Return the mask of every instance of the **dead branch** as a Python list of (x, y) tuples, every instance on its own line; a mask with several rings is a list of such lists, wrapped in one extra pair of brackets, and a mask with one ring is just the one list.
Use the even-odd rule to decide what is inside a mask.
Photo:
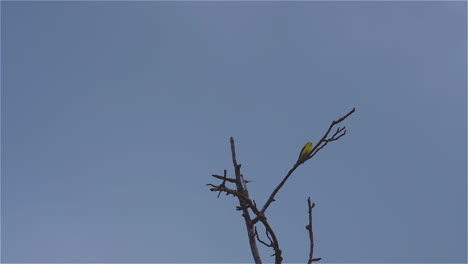
[[(223, 181), (220, 185), (209, 184), (211, 191), (218, 192), (218, 198), (221, 192), (231, 195), (238, 198), (240, 206), (236, 206), (236, 210), (242, 211), (242, 215), (246, 225), (251, 251), (256, 264), (262, 264), (256, 242), (257, 241), (268, 247), (272, 248), (274, 253), (271, 255), (275, 257), (275, 264), (281, 264), (283, 259), (278, 240), (265, 215), (266, 210), (273, 201), (275, 196), (295, 170), (302, 164), (314, 156), (324, 147), (330, 142), (337, 140), (346, 134), (346, 127), (338, 127), (330, 138), (329, 135), (334, 126), (338, 124), (344, 120), (355, 111), (354, 107), (349, 113), (337, 120), (333, 121), (325, 134), (316, 145), (310, 156), (297, 162), (274, 190), (261, 210), (259, 210), (254, 200), (251, 200), (249, 194), (246, 184), (251, 181), (246, 181), (241, 173), (241, 165), (237, 161), (234, 140), (231, 136), (230, 140), (232, 160), (235, 173), (235, 178), (229, 178), (225, 169), (223, 176), (214, 174), (211, 176)], [(312, 226), (312, 208), (316, 205), (310, 202), (310, 196), (308, 202), (309, 223), (306, 227), (309, 233), (310, 245), (310, 250), (308, 264), (322, 259), (320, 258), (313, 258), (313, 250), (314, 246)], [(270, 242), (268, 243), (261, 239), (255, 225), (260, 222), (265, 228), (265, 234)], [(236, 189), (231, 189), (226, 186), (227, 182), (236, 184)], [(250, 212), (256, 216), (252, 219)]]
[[(270, 241), (269, 247), (273, 248), (275, 259), (275, 263), (278, 264), (282, 263), (282, 252), (279, 246), (279, 242), (272, 228), (265, 217), (257, 207), (254, 201), (250, 199), (246, 184), (248, 181), (244, 179), (244, 178), (240, 171), (241, 165), (237, 163), (234, 140), (231, 136), (230, 143), (231, 141), (231, 150), (236, 179), (226, 177), (226, 171), (223, 176), (217, 175), (211, 175), (214, 177), (223, 181), (220, 185), (208, 184), (207, 185), (212, 187), (209, 191), (224, 192), (228, 195), (232, 195), (238, 198), (239, 202), (239, 206), (235, 209), (241, 211), (245, 221), (249, 239), (249, 243), (251, 248), (252, 254), (254, 257), (255, 263), (261, 263), (261, 261), (256, 243), (256, 239), (260, 242), (265, 245), (265, 241), (260, 240), (255, 228), (256, 223), (261, 222), (264, 226), (267, 237)], [(226, 187), (225, 182), (236, 183), (236, 190)], [(251, 217), (249, 208), (255, 216), (254, 220)]]
[(270, 239), (270, 243), (267, 243), (260, 239), (260, 238), (257, 231), (257, 227), (255, 227), (255, 233), (257, 240), (263, 244), (268, 247), (273, 247), (272, 243), (273, 245), (273, 242), (271, 240), (268, 234), (268, 232), (266, 232), (267, 236), (267, 238), (269, 238)]
[[(212, 177), (222, 180), (224, 180), (224, 176), (214, 174), (210, 176), (212, 176)], [(225, 180), (228, 182), (235, 183), (236, 181), (236, 179), (227, 177), (226, 178)], [(250, 180), (244, 180), (245, 183), (249, 183), (253, 181)]]
[(261, 212), (263, 215), (269, 206), (274, 200), (275, 195), (276, 195), (288, 179), (297, 168), (306, 161), (310, 159), (317, 154), (317, 152), (327, 145), (329, 142), (337, 140), (343, 136), (344, 136), (346, 132), (345, 127), (341, 128), (338, 128), (334, 135), (332, 137), (328, 138), (330, 132), (333, 127), (343, 121), (355, 111), (355, 107), (352, 110), (338, 120), (333, 121), (327, 131), (322, 138), (315, 147), (315, 149), (309, 157), (301, 161), (297, 162), (274, 190), (271, 194), (264, 206), (262, 207)]
[(245, 195), (245, 199), (239, 199), (239, 205), (242, 209), (243, 214), (242, 215), (244, 218), (247, 230), (249, 242), (251, 250), (254, 260), (256, 264), (260, 264), (262, 263), (256, 242), (255, 238), (255, 234), (254, 225), (251, 218), (248, 208), (252, 205), (249, 201), (248, 193), (246, 185), (242, 182), (242, 178), (240, 170), (241, 166), (237, 161), (236, 156), (235, 146), (233, 137), (230, 138), (232, 160), (235, 171), (235, 177), (236, 181), (235, 183), (237, 188), (237, 192), (241, 193)]
[(307, 231), (308, 229), (310, 244), (310, 248), (309, 255), (308, 264), (310, 264), (313, 262), (321, 260), (321, 258), (313, 258), (314, 248), (314, 242), (312, 224), (312, 210), (315, 206), (315, 203), (311, 203), (310, 197), (309, 196), (307, 201), (308, 203), (308, 211), (309, 221), (307, 226), (306, 227)]

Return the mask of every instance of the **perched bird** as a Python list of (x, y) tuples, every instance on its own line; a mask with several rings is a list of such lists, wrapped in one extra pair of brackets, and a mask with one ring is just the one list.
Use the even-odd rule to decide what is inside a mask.
[(298, 158), (297, 163), (301, 162), (308, 157), (311, 153), (313, 149), (313, 145), (312, 142), (307, 142), (302, 149)]

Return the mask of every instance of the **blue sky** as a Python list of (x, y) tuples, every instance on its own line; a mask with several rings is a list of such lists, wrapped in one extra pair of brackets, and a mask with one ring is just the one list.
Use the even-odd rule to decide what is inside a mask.
[[(466, 2), (9, 2), (1, 1), (1, 111), (2, 138), (1, 194), (1, 262), (252, 262), (241, 214), (235, 210), (236, 200), (210, 192), (205, 183), (217, 183), (209, 175), (226, 170), (233, 176), (228, 137), (234, 136), (244, 176), (253, 182), (248, 186), (252, 197), (261, 205), (294, 163), (305, 141), (317, 142), (332, 122), (356, 106), (356, 112), (346, 121), (347, 135), (324, 149), (313, 159), (299, 168), (276, 197), (278, 201), (269, 208), (268, 217), (279, 238), (286, 262), (305, 262), (308, 254), (306, 199), (309, 195), (316, 204), (314, 212), (315, 254), (326, 262), (466, 262), (467, 179)], [(272, 262), (271, 251), (260, 246), (264, 262)]]

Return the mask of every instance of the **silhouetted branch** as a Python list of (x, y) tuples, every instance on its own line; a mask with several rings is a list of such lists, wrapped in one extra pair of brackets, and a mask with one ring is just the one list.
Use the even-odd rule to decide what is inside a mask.
[[(235, 174), (235, 178), (229, 178), (225, 169), (223, 176), (214, 174), (211, 176), (223, 181), (220, 185), (209, 184), (211, 191), (219, 192), (218, 198), (221, 192), (232, 195), (238, 198), (239, 204), (235, 209), (241, 211), (246, 225), (250, 246), (254, 260), (256, 264), (262, 264), (258, 250), (256, 240), (264, 245), (272, 248), (274, 252), (271, 256), (275, 256), (275, 264), (281, 264), (283, 259), (278, 240), (265, 215), (266, 210), (273, 201), (275, 196), (295, 170), (302, 164), (313, 156), (330, 142), (337, 140), (346, 134), (346, 127), (338, 127), (331, 137), (329, 135), (335, 125), (339, 124), (355, 111), (354, 107), (349, 113), (337, 120), (333, 121), (325, 134), (315, 147), (310, 156), (297, 162), (274, 190), (261, 210), (259, 210), (255, 201), (250, 199), (246, 183), (251, 182), (246, 180), (241, 173), (241, 165), (237, 161), (234, 140), (231, 136), (230, 140), (232, 160)], [(312, 262), (318, 261), (322, 258), (313, 258), (313, 249), (314, 245), (312, 227), (312, 209), (315, 205), (310, 202), (310, 196), (308, 200), (309, 212), (309, 224), (305, 227), (309, 230), (310, 250), (308, 264)], [(261, 240), (255, 225), (260, 222), (265, 228), (265, 233), (270, 243)], [(234, 189), (228, 188), (225, 183), (234, 183), (237, 187)], [(251, 212), (256, 216), (252, 219), (250, 213)]]
[(345, 127), (341, 128), (338, 128), (334, 135), (330, 138), (327, 138), (332, 128), (337, 124), (338, 124), (344, 120), (354, 112), (355, 108), (352, 109), (352, 110), (338, 120), (333, 121), (327, 131), (322, 138), (317, 144), (314, 149), (315, 149), (309, 157), (301, 161), (297, 162), (283, 179), (280, 183), (274, 190), (261, 210), (261, 213), (264, 214), (268, 207), (274, 200), (275, 196), (285, 183), (295, 170), (302, 164), (306, 161), (310, 159), (319, 151), (329, 142), (337, 140), (341, 137), (345, 135), (346, 132)]
[[(228, 194), (230, 194), (234, 196), (239, 198), (239, 199), (244, 201), (248, 199), (244, 194), (237, 191), (221, 185), (217, 186), (212, 184), (208, 184), (206, 185), (214, 187), (209, 189), (211, 190), (209, 191), (215, 191), (224, 192)], [(218, 196), (219, 198), (219, 195)]]
[(245, 195), (245, 199), (239, 199), (239, 205), (242, 209), (243, 214), (242, 215), (244, 218), (247, 230), (249, 242), (251, 250), (254, 260), (256, 264), (260, 264), (262, 263), (256, 242), (255, 237), (254, 225), (251, 218), (248, 208), (252, 205), (249, 201), (248, 192), (245, 183), (242, 182), (242, 178), (240, 170), (241, 166), (236, 159), (236, 154), (234, 140), (232, 136), (230, 139), (232, 159), (233, 165), (234, 166), (237, 192), (241, 193)]
[[(212, 177), (222, 180), (224, 180), (224, 176), (214, 174), (210, 176), (212, 176)], [(226, 177), (226, 181), (228, 182), (235, 183), (236, 181), (236, 179), (232, 178)], [(245, 183), (249, 183), (253, 181), (250, 180), (244, 180)]]
[[(224, 187), (227, 179), (227, 172), (228, 171), (224, 170), (223, 182), (221, 183), (223, 184), (219, 185)], [(219, 198), (220, 195), (222, 191), (219, 191), (217, 198)]]
[(308, 264), (311, 264), (312, 262), (321, 260), (321, 258), (313, 258), (314, 246), (314, 242), (312, 224), (312, 210), (315, 206), (315, 203), (311, 203), (310, 197), (309, 196), (307, 201), (308, 203), (308, 211), (309, 221), (307, 226), (306, 227), (307, 231), (308, 229), (310, 243), (310, 247)]
[[(214, 177), (223, 181), (220, 185), (208, 184), (206, 185), (213, 187), (209, 190), (219, 192), (224, 192), (228, 195), (231, 194), (239, 199), (239, 206), (236, 207), (236, 210), (241, 211), (245, 221), (252, 253), (254, 257), (255, 263), (259, 264), (261, 261), (256, 244), (256, 239), (264, 245), (264, 241), (260, 241), (255, 229), (255, 224), (260, 222), (264, 225), (267, 237), (270, 241), (270, 247), (272, 247), (274, 251), (275, 261), (276, 264), (280, 264), (282, 261), (282, 252), (279, 246), (278, 240), (274, 232), (263, 213), (258, 209), (254, 201), (250, 199), (246, 183), (250, 181), (245, 180), (240, 171), (241, 165), (237, 163), (234, 140), (231, 136), (230, 143), (231, 141), (231, 147), (232, 159), (236, 178), (227, 178), (226, 173), (222, 176), (218, 175), (211, 175)], [(236, 183), (236, 191), (225, 186), (226, 182)], [(255, 218), (252, 220), (249, 209), (255, 214)]]
[(267, 243), (260, 239), (260, 238), (257, 231), (257, 227), (255, 227), (255, 233), (257, 240), (263, 244), (268, 247), (272, 247), (272, 245), (273, 243), (268, 235), (268, 232), (266, 232), (267, 236), (270, 240), (270, 243)]
[(333, 127), (343, 121), (353, 113), (355, 112), (355, 108), (352, 109), (352, 110), (338, 120), (332, 121), (327, 131), (324, 135), (316, 145), (314, 149), (315, 149), (308, 158), (304, 160), (304, 162), (310, 159), (314, 156), (324, 147), (330, 142), (338, 140), (340, 138), (346, 134), (346, 127), (338, 127), (336, 131), (333, 135), (332, 137), (328, 137), (329, 134)]

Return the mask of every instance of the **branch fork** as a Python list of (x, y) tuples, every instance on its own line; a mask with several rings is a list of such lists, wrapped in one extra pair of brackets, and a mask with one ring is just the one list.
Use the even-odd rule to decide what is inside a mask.
[[(257, 246), (257, 241), (265, 246), (273, 249), (273, 254), (270, 256), (275, 256), (275, 264), (281, 264), (283, 259), (278, 240), (265, 215), (266, 211), (275, 199), (275, 196), (296, 169), (302, 164), (312, 158), (323, 148), (329, 143), (338, 140), (346, 134), (346, 126), (338, 127), (331, 137), (329, 135), (333, 128), (355, 112), (355, 107), (351, 111), (339, 119), (332, 122), (324, 135), (316, 145), (311, 154), (306, 158), (294, 164), (288, 173), (273, 191), (260, 210), (254, 200), (250, 199), (247, 184), (252, 181), (245, 180), (241, 172), (241, 164), (237, 163), (234, 139), (230, 137), (231, 152), (232, 160), (235, 174), (235, 178), (227, 177), (227, 172), (225, 169), (222, 176), (214, 174), (210, 176), (223, 181), (218, 185), (209, 183), (207, 186), (211, 186), (210, 191), (218, 192), (218, 199), (222, 192), (238, 198), (239, 204), (235, 209), (241, 211), (246, 225), (252, 255), (256, 264), (262, 264), (259, 252)], [(308, 215), (309, 221), (306, 227), (310, 240), (308, 264), (321, 260), (321, 258), (313, 258), (314, 243), (312, 223), (312, 210), (315, 206), (315, 203), (311, 203), (310, 196), (307, 201), (308, 203)], [(269, 242), (262, 240), (258, 233), (256, 224), (261, 223), (265, 229), (265, 234)], [(226, 183), (235, 184), (235, 189), (227, 188)], [(251, 213), (255, 216), (252, 218)]]

